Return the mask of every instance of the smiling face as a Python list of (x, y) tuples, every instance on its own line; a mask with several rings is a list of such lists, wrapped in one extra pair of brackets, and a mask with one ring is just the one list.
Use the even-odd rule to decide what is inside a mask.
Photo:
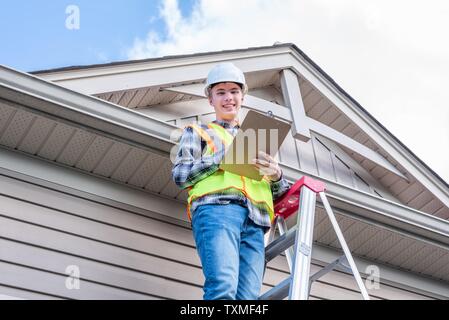
[(209, 99), (209, 103), (214, 107), (216, 115), (216, 119), (228, 122), (234, 125), (237, 121), (238, 115), (243, 99), (243, 94), (242, 90), (238, 84), (231, 82), (224, 83), (220, 83), (212, 87), (210, 91)]

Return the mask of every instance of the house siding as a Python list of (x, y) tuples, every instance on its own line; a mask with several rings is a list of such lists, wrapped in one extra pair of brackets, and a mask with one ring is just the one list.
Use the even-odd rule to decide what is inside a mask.
[[(51, 189), (8, 176), (0, 175), (0, 235), (0, 295), (27, 299), (201, 299), (203, 277), (190, 228), (157, 219), (157, 214), (152, 217)], [(334, 271), (314, 284), (311, 291), (311, 299), (361, 299), (351, 276)], [(263, 293), (288, 276), (286, 261), (281, 256), (270, 263), (264, 278)], [(430, 297), (388, 286), (384, 285), (372, 294), (372, 299), (426, 299)], [(66, 284), (70, 275), (67, 271), (68, 266), (76, 266), (80, 272), (80, 289), (67, 289)], [(311, 273), (319, 268), (318, 263), (313, 263)]]

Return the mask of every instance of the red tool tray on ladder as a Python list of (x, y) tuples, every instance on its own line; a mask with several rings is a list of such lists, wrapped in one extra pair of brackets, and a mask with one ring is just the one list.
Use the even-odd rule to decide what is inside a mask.
[(325, 191), (326, 186), (323, 182), (304, 176), (293, 185), (291, 187), (283, 196), (275, 201), (274, 206), (275, 215), (282, 216), (285, 220), (291, 215), (298, 212), (301, 189), (304, 185), (316, 193)]

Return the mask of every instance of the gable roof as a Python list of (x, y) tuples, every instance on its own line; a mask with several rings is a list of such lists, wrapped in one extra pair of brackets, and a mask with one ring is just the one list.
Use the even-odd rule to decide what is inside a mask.
[(73, 66), (40, 70), (32, 71), (28, 72), (37, 76), (50, 73), (97, 68), (131, 64), (138, 63), (150, 63), (164, 60), (177, 59), (198, 56), (196, 57), (207, 56), (217, 54), (221, 54), (241, 52), (245, 52), (252, 50), (268, 49), (274, 47), (286, 47), (290, 48), (296, 52), (308, 62), (317, 70), (337, 89), (346, 97), (359, 108), (400, 145), (405, 149), (423, 166), (428, 170), (449, 189), (449, 183), (447, 182), (433, 170), (385, 127), (348, 93), (329, 75), (317, 64), (298, 47), (293, 43), (277, 43), (272, 46), (249, 47), (249, 48), (206, 52), (190, 54), (166, 56), (153, 58), (134, 60), (121, 61), (99, 64)]
[(184, 58), (201, 57), (253, 51), (258, 51), (276, 48), (289, 48), (300, 56), (306, 61), (330, 83), (336, 89), (345, 97), (350, 101), (372, 121), (389, 136), (424, 168), (442, 184), (447, 189), (445, 194), (449, 195), (449, 184), (440, 176), (394, 135), (373, 116), (359, 103), (352, 97), (307, 55), (293, 43), (282, 43), (271, 46), (251, 47), (243, 49), (238, 49), (206, 52), (182, 55), (165, 56), (161, 57), (145, 59), (113, 62), (109, 63), (80, 66), (74, 66), (35, 71), (29, 73), (39, 76), (44, 76), (57, 73), (82, 70), (97, 69), (108, 67), (148, 63), (150, 64), (161, 61), (179, 60)]
[[(90, 80), (97, 74), (101, 81), (105, 73), (114, 74), (117, 68), (127, 66), (135, 69), (139, 67), (156, 69), (152, 63), (163, 64), (165, 68), (172, 66), (174, 70), (183, 65), (178, 59), (194, 59), (200, 56), (203, 62), (193, 61), (192, 69), (201, 68), (200, 72), (194, 70), (195, 78), (200, 80), (205, 69), (204, 61), (211, 57), (215, 61), (238, 52), (257, 60), (264, 53), (281, 48), (289, 54), (300, 55), (298, 49), (289, 44), (278, 46), (226, 51), (207, 54), (178, 56), (102, 65), (98, 67), (91, 66), (75, 69), (31, 75), (0, 66), (0, 112), (5, 115), (6, 123), (0, 123), (0, 130), (3, 134), (1, 144), (6, 144), (12, 148), (80, 169), (93, 174), (125, 183), (131, 187), (137, 187), (149, 192), (178, 201), (186, 200), (169, 178), (171, 163), (165, 159), (174, 142), (170, 140), (170, 131), (177, 127), (158, 119), (149, 117), (141, 113), (128, 110), (114, 103), (65, 88), (64, 83), (47, 81), (55, 75), (64, 81), (79, 77), (83, 70), (93, 70), (85, 79)], [(379, 260), (386, 263), (392, 258), (396, 267), (406, 261), (411, 271), (418, 272), (430, 268), (426, 274), (449, 281), (447, 270), (449, 265), (449, 222), (395, 202), (354, 190), (329, 180), (329, 196), (338, 208), (345, 226), (355, 226), (354, 232), (358, 232), (356, 247), (360, 245), (363, 250), (355, 253), (376, 260), (383, 247), (388, 246), (388, 260)], [(30, 138), (36, 133), (58, 143), (58, 148), (49, 152), (44, 147), (36, 154), (36, 145), (43, 145)], [(285, 167), (284, 174), (292, 181), (298, 179), (304, 172), (291, 167)], [(420, 250), (419, 255), (411, 260), (403, 254), (404, 248)], [(23, 124), (19, 135), (11, 129), (21, 120)], [(120, 72), (127, 75), (131, 81), (136, 73), (122, 68)], [(358, 111), (378, 124), (367, 112), (357, 107)], [(61, 131), (74, 139), (64, 140), (58, 135)], [(327, 229), (324, 223), (321, 231), (317, 231), (317, 236), (321, 238)], [(60, 129), (47, 134), (43, 127)], [(366, 255), (373, 247), (377, 257)], [(80, 141), (89, 142), (83, 150)], [(154, 175), (147, 184), (148, 175)], [(125, 87), (126, 82), (121, 82), (121, 86)], [(444, 191), (448, 194), (447, 183)], [(343, 91), (338, 91), (343, 95), (348, 95)]]

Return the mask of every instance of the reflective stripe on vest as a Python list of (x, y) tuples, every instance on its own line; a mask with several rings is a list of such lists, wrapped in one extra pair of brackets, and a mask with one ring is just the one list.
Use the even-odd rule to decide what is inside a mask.
[[(232, 189), (237, 190), (244, 194), (247, 199), (254, 205), (265, 208), (269, 213), (271, 221), (274, 217), (274, 212), (272, 194), (270, 184), (265, 178), (260, 181), (241, 176), (219, 169), (214, 173), (207, 177), (199, 181), (189, 189), (188, 205), (187, 210), (189, 219), (191, 219), (190, 207), (193, 201), (208, 194), (215, 194)], [(228, 131), (219, 125), (211, 122), (208, 126), (218, 138), (222, 141), (225, 146), (229, 146), (234, 138)], [(207, 149), (205, 154), (212, 155), (217, 149), (211, 137), (205, 130), (194, 124), (190, 125), (207, 143)]]

